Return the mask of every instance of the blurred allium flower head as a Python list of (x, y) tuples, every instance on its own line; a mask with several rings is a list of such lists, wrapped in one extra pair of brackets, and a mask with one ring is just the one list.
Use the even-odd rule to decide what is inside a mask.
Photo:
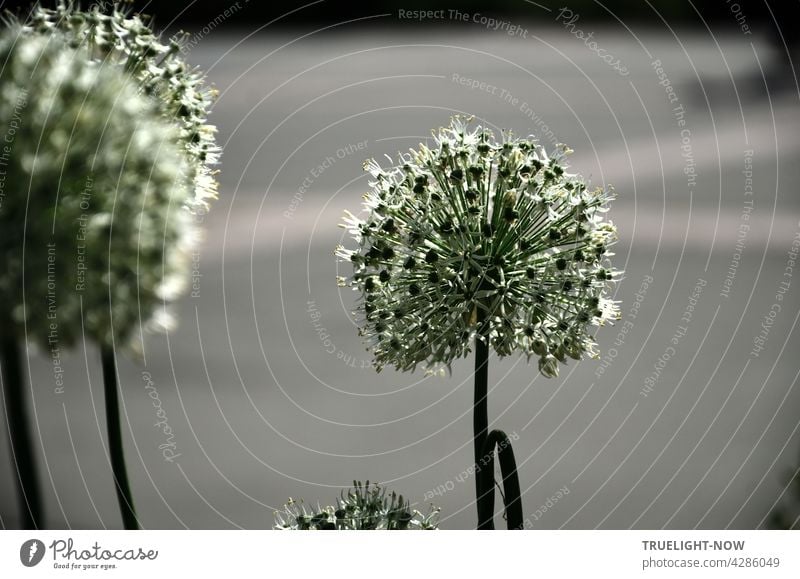
[(5, 136), (0, 159), (0, 262), (0, 319), (1, 331), (16, 331), (46, 347), (68, 346), (84, 333), (102, 343), (124, 345), (139, 327), (166, 327), (170, 320), (164, 305), (176, 297), (184, 284), (195, 234), (193, 216), (184, 207), (194, 196), (177, 128), (165, 122), (156, 104), (139, 92), (137, 82), (118, 67), (94, 63), (84, 49), (71, 49), (57, 36), (28, 35), (13, 25), (0, 36), (0, 130)]
[(155, 99), (164, 118), (178, 127), (181, 146), (187, 158), (187, 170), (194, 187), (194, 195), (186, 201), (192, 210), (205, 210), (209, 202), (217, 197), (216, 170), (211, 168), (219, 161), (220, 149), (216, 143), (216, 128), (206, 122), (216, 95), (214, 90), (205, 85), (203, 73), (187, 64), (182, 54), (187, 40), (186, 35), (178, 35), (164, 42), (143, 17), (131, 13), (117, 2), (95, 2), (86, 10), (82, 10), (73, 3), (61, 0), (53, 10), (37, 6), (24, 26), (24, 33), (49, 36), (59, 32), (70, 46), (84, 48), (95, 61), (115, 64), (134, 76), (141, 92)]
[(319, 507), (309, 510), (306, 506), (291, 499), (285, 506), (283, 511), (276, 512), (274, 529), (279, 530), (438, 530), (439, 509), (433, 507), (425, 514), (411, 508), (410, 503), (393, 492), (388, 494), (384, 488), (376, 484), (370, 485), (369, 481), (362, 485), (359, 481), (354, 481), (354, 486), (347, 493), (343, 493), (335, 506)]
[(372, 177), (361, 217), (346, 212), (343, 226), (355, 239), (356, 249), (337, 248), (336, 255), (353, 266), (353, 275), (339, 282), (359, 291), (359, 329), (373, 352), (377, 370), (388, 363), (403, 371), (421, 363), (434, 370), (468, 354), (475, 337), (487, 341), (499, 356), (507, 356), (518, 350), (539, 359), (539, 370), (547, 377), (558, 375), (558, 362), (597, 355), (590, 327), (619, 317), (618, 306), (604, 295), (619, 272), (611, 268), (609, 247), (616, 241), (616, 228), (604, 218), (612, 193), (600, 188), (590, 189), (580, 177), (565, 171), (565, 157), (570, 151), (562, 146), (551, 157), (533, 138), (519, 139), (505, 132), (499, 142), (488, 129), (471, 125), (471, 119), (455, 117), (449, 127), (434, 131), (432, 149), (423, 144), (400, 156), (398, 164), (385, 169), (373, 160), (364, 165)]

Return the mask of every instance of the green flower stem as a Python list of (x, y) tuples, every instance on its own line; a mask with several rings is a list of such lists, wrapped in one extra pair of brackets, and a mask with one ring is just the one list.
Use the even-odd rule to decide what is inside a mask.
[[(488, 433), (488, 367), (489, 349), (488, 338), (482, 338), (479, 334), (475, 340), (476, 347), (475, 364), (474, 393), (473, 419), (474, 441), (476, 500), (478, 515), (478, 530), (493, 530), (492, 518), (494, 491), (493, 487), (485, 488), (486, 476), (481, 476), (482, 464), (482, 453)], [(483, 314), (479, 308), (478, 323), (482, 323)]]
[(485, 464), (482, 469), (477, 473), (477, 477), (483, 479), (482, 486), (488, 497), (482, 505), (486, 510), (482, 513), (485, 524), (484, 529), (494, 529), (492, 518), (494, 510), (494, 452), (497, 447), (497, 454), (501, 469), (502, 478), (505, 516), (508, 530), (518, 530), (523, 528), (523, 517), (520, 487), (515, 459), (510, 440), (504, 432), (499, 430), (492, 430), (484, 441), (482, 452)]
[(34, 449), (24, 395), (24, 378), (22, 370), (22, 357), (19, 343), (12, 335), (4, 335), (0, 340), (0, 364), (2, 368), (2, 385), (11, 449), (11, 458), (15, 465), (19, 510), (21, 517), (21, 527), (27, 530), (38, 529), (43, 522), (42, 503), (38, 480)]
[(476, 338), (473, 421), (474, 437), (476, 503), (478, 515), (478, 530), (494, 530), (494, 495), (495, 491), (494, 470), (494, 453), (497, 446), (497, 455), (501, 466), (505, 513), (509, 530), (521, 529), (523, 525), (523, 517), (520, 487), (515, 459), (511, 443), (506, 434), (499, 430), (488, 431), (488, 375), (489, 341), (483, 330), (485, 322), (485, 313), (479, 306), (478, 311), (477, 322), (480, 329)]
[(124, 456), (119, 405), (119, 398), (115, 352), (108, 346), (101, 346), (101, 358), (104, 382), (106, 415), (109, 449), (112, 471), (115, 483), (117, 497), (123, 521), (123, 525), (126, 530), (138, 530), (139, 526), (132, 497)]

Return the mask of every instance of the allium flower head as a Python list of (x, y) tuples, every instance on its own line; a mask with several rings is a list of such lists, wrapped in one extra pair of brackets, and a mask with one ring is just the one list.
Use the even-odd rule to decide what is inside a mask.
[(604, 218), (611, 193), (600, 188), (590, 189), (580, 177), (566, 172), (564, 159), (569, 150), (563, 146), (550, 157), (533, 138), (519, 139), (505, 133), (499, 142), (488, 129), (470, 126), (471, 119), (454, 118), (449, 127), (435, 131), (433, 148), (422, 145), (400, 156), (398, 164), (385, 169), (373, 160), (364, 164), (372, 179), (364, 204), (364, 218), (346, 212), (343, 226), (355, 238), (356, 249), (337, 248), (337, 257), (352, 263), (353, 275), (340, 283), (354, 287), (360, 294), (358, 317), (362, 332), (373, 352), (377, 369), (389, 364), (406, 371), (421, 363), (431, 369), (468, 354), (475, 337), (487, 341), (499, 356), (507, 356), (518, 350), (539, 359), (539, 370), (548, 377), (558, 375), (558, 362), (596, 355), (590, 327), (618, 317), (618, 306), (604, 295), (616, 275), (609, 262), (609, 248), (616, 239), (616, 228)]
[(364, 485), (354, 480), (354, 487), (342, 495), (335, 506), (319, 507), (310, 511), (303, 504), (290, 499), (281, 512), (276, 512), (274, 529), (279, 530), (434, 530), (438, 528), (439, 509), (432, 507), (424, 516), (420, 511), (412, 509), (409, 503), (402, 496), (392, 492), (387, 494), (386, 490), (378, 484), (370, 485), (369, 480)]
[(116, 65), (133, 75), (138, 82), (139, 90), (155, 100), (163, 117), (178, 128), (180, 142), (187, 159), (187, 170), (194, 189), (194, 196), (186, 200), (192, 210), (205, 210), (209, 202), (217, 197), (216, 171), (211, 168), (219, 161), (220, 149), (216, 143), (216, 127), (206, 123), (216, 92), (204, 84), (204, 75), (184, 61), (182, 52), (186, 44), (186, 35), (178, 35), (164, 43), (143, 16), (130, 13), (117, 2), (97, 2), (84, 11), (71, 2), (61, 0), (53, 10), (37, 6), (24, 26), (24, 34), (38, 34), (49, 37), (54, 34), (61, 34), (69, 45), (86, 49), (94, 60)]
[(101, 65), (91, 60), (84, 49), (71, 49), (56, 36), (26, 35), (13, 25), (0, 38), (0, 130), (6, 136), (0, 160), (0, 262), (4, 263), (0, 276), (0, 332), (18, 332), (46, 347), (68, 346), (84, 333), (102, 343), (124, 345), (139, 326), (165, 326), (170, 320), (163, 307), (184, 286), (191, 248), (195, 238), (192, 215), (184, 207), (193, 195), (177, 129), (163, 119), (155, 104), (138, 91), (136, 81), (118, 67)]

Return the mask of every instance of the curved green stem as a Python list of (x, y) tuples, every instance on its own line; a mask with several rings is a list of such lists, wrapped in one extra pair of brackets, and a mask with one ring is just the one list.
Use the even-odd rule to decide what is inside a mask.
[(116, 361), (115, 354), (112, 348), (108, 346), (101, 346), (101, 357), (103, 373), (105, 396), (105, 407), (110, 459), (117, 497), (125, 530), (138, 530), (139, 526), (135, 511), (125, 462), (120, 415)]
[(494, 454), (496, 446), (503, 478), (504, 503), (508, 529), (521, 529), (523, 525), (521, 494), (515, 458), (511, 444), (506, 434), (499, 430), (488, 431), (488, 374), (489, 340), (485, 325), (485, 312), (478, 306), (477, 315), (478, 332), (475, 341), (475, 363), (473, 419), (475, 471), (476, 503), (478, 518), (477, 530), (493, 530), (494, 498), (495, 487), (494, 474)]
[(481, 470), (477, 472), (477, 478), (481, 479), (481, 486), (487, 497), (480, 505), (484, 510), (479, 515), (484, 526), (478, 528), (494, 529), (493, 521), (494, 507), (494, 452), (497, 447), (497, 454), (501, 469), (505, 515), (508, 529), (513, 530), (523, 529), (523, 515), (521, 497), (521, 492), (513, 449), (509, 438), (502, 430), (492, 430), (485, 439), (482, 450), (483, 456), (483, 464)]
[(22, 370), (22, 355), (18, 341), (14, 336), (4, 335), (0, 340), (0, 362), (2, 373), (2, 386), (11, 450), (11, 458), (16, 468), (17, 497), (21, 519), (21, 528), (28, 530), (39, 528), (43, 522), (41, 497), (34, 449), (28, 417), (28, 411), (24, 395), (24, 376)]

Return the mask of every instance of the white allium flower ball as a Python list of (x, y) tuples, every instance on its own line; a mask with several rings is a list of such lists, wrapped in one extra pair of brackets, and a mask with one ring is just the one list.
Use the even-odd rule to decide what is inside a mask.
[(590, 327), (619, 317), (618, 305), (606, 297), (606, 290), (618, 274), (611, 266), (609, 248), (616, 240), (616, 228), (604, 219), (611, 193), (599, 188), (590, 190), (579, 176), (565, 172), (565, 146), (550, 157), (534, 139), (518, 139), (506, 133), (500, 142), (482, 126), (470, 128), (470, 119), (454, 118), (450, 126), (434, 132), (434, 148), (422, 145), (401, 156), (397, 164), (385, 169), (372, 160), (364, 166), (373, 178), (365, 198), (363, 217), (346, 213), (343, 225), (355, 240), (355, 249), (337, 248), (336, 255), (353, 266), (353, 275), (342, 282), (360, 292), (358, 318), (378, 369), (388, 363), (403, 371), (421, 364), (433, 370), (469, 353), (475, 337), (488, 343), (500, 357), (519, 351), (539, 358), (539, 370), (547, 377), (558, 375), (558, 362), (596, 355)]
[(167, 302), (175, 298), (186, 283), (192, 242), (195, 238), (192, 215), (184, 208), (193, 196), (190, 173), (181, 146), (179, 130), (164, 120), (155, 102), (140, 93), (137, 81), (118, 67), (102, 65), (92, 60), (84, 49), (72, 49), (57, 36), (29, 35), (16, 25), (0, 35), (0, 131), (4, 136), (0, 146), (0, 283), (0, 332), (13, 331), (48, 348), (72, 345), (83, 333), (103, 344), (127, 345), (141, 327), (169, 325)]
[(96, 2), (83, 11), (77, 4), (60, 0), (54, 9), (37, 6), (23, 26), (24, 34), (37, 34), (49, 37), (58, 33), (73, 47), (85, 49), (93, 60), (117, 66), (134, 76), (141, 92), (154, 100), (163, 118), (177, 127), (182, 151), (186, 157), (189, 179), (193, 183), (194, 195), (187, 200), (187, 207), (194, 211), (204, 211), (217, 196), (216, 171), (212, 167), (218, 163), (221, 150), (216, 143), (216, 127), (206, 122), (217, 92), (205, 84), (203, 73), (185, 61), (183, 54), (187, 39), (185, 34), (176, 36), (163, 43), (144, 16), (132, 13), (124, 4), (116, 2)]

